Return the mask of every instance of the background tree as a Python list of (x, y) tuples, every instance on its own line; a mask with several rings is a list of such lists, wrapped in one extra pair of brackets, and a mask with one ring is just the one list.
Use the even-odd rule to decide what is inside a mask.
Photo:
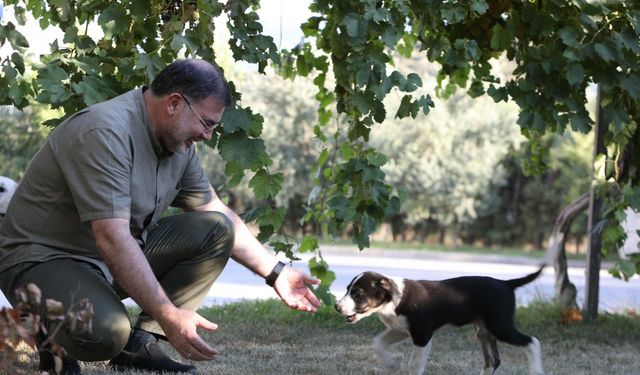
[(20, 111), (10, 106), (6, 106), (0, 107), (0, 139), (3, 139), (0, 143), (0, 175), (11, 178), (16, 181), (20, 180), (29, 162), (44, 140), (49, 131), (49, 129), (40, 125), (44, 120), (50, 116), (55, 115), (52, 111), (47, 111), (43, 105), (38, 104), (34, 104), (24, 111)]

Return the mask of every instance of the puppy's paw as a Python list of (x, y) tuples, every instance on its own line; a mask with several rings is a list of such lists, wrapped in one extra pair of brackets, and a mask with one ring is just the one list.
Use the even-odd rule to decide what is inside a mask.
[(391, 369), (394, 368), (399, 368), (398, 363), (395, 359), (391, 352), (388, 351), (378, 350), (377, 349), (376, 353), (378, 356), (379, 361), (386, 367)]

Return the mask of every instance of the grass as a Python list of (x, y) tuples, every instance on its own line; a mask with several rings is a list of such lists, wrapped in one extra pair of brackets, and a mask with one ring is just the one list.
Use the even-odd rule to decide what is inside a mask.
[[(384, 328), (376, 317), (371, 317), (350, 326), (329, 306), (325, 306), (315, 315), (288, 310), (279, 300), (239, 302), (200, 310), (201, 315), (220, 325), (215, 333), (202, 332), (203, 337), (222, 353), (215, 362), (194, 362), (201, 374), (250, 375), (265, 374), (369, 374), (406, 373), (411, 343), (406, 340), (393, 348), (400, 367), (390, 372), (379, 364), (371, 346), (371, 339)], [(536, 303), (518, 309), (515, 320), (522, 332), (536, 336), (541, 341), (544, 367), (548, 374), (640, 374), (640, 317), (634, 314), (620, 315), (601, 315), (596, 323), (562, 323), (562, 310), (554, 305)], [(425, 373), (446, 375), (478, 373), (482, 365), (482, 356), (471, 325), (459, 328), (445, 328), (436, 332), (430, 358)], [(503, 363), (496, 374), (528, 374), (525, 353), (508, 345), (498, 343)], [(87, 375), (110, 374), (104, 362), (81, 364)], [(35, 356), (25, 347), (21, 356), (21, 367), (32, 373), (37, 364)], [(165, 349), (175, 359), (181, 358), (168, 344)], [(143, 372), (131, 372), (128, 374), (151, 374)]]

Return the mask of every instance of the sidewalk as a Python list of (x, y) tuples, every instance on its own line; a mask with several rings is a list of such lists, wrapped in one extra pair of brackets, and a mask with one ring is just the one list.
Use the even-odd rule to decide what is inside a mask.
[[(354, 255), (366, 257), (391, 257), (395, 258), (429, 260), (440, 260), (454, 262), (481, 262), (520, 265), (540, 265), (544, 260), (544, 256), (541, 252), (538, 257), (532, 256), (522, 256), (498, 254), (482, 254), (457, 251), (453, 249), (449, 251), (433, 250), (401, 249), (396, 250), (377, 248), (370, 248), (360, 251), (356, 245), (351, 246), (347, 245), (320, 245), (320, 249), (323, 255), (338, 255), (342, 256), (347, 255)], [(568, 259), (568, 266), (574, 268), (587, 268), (586, 255), (584, 260)], [(609, 261), (604, 261), (601, 265), (601, 269), (607, 270), (613, 266), (613, 262)], [(553, 268), (553, 263), (547, 265)]]

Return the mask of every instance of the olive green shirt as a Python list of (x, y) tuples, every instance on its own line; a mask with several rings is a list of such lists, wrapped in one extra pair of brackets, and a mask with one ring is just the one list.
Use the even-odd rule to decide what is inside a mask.
[(55, 129), (32, 160), (11, 201), (5, 219), (0, 226), (0, 272), (21, 262), (39, 262), (64, 257), (72, 257), (89, 261), (97, 265), (110, 277), (97, 249), (90, 222), (95, 219), (118, 218), (129, 219), (131, 235), (144, 247), (146, 237), (169, 205), (185, 209), (193, 208), (210, 202), (215, 195), (201, 167), (193, 145), (184, 153), (171, 153), (162, 147), (151, 131), (142, 88), (130, 91), (111, 100), (91, 106), (73, 115)]

